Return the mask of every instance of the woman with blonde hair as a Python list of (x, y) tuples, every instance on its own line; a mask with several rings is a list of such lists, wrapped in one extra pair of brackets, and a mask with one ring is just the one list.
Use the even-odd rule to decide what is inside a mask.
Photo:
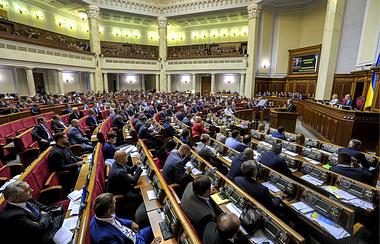
[(220, 131), (216, 136), (216, 140), (224, 144), (227, 139), (227, 131), (226, 126), (222, 126), (220, 127)]
[(208, 115), (207, 113), (207, 117), (205, 122), (209, 124), (213, 124), (212, 118), (212, 114), (210, 112)]
[(258, 126), (257, 132), (261, 133), (265, 133), (265, 125), (262, 123), (261, 122)]
[(207, 128), (206, 130), (201, 123), (202, 119), (200, 116), (196, 116), (195, 118), (195, 122), (192, 128), (192, 136), (199, 135), (203, 134), (201, 133), (205, 133), (207, 132)]

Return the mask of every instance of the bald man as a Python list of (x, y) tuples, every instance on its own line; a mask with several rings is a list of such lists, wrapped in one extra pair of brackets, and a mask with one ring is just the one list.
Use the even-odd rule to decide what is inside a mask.
[(223, 213), (218, 217), (217, 223), (211, 222), (207, 224), (205, 229), (203, 238), (202, 243), (213, 244), (232, 244), (237, 237), (237, 235), (240, 225), (240, 221), (238, 217), (233, 213), (227, 212), (229, 213)]

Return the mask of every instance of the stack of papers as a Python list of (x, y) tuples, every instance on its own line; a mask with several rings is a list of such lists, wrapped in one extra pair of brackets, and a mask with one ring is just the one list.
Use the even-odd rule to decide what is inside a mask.
[(70, 201), (68, 208), (68, 210), (71, 210), (70, 215), (78, 215), (79, 213), (80, 207), (80, 203), (82, 202), (78, 201)]
[(193, 169), (192, 167), (192, 173), (196, 176), (203, 174), (202, 173), (202, 171), (201, 171), (194, 167)]
[(56, 233), (53, 238), (53, 241), (57, 244), (66, 244), (70, 242), (72, 238), (73, 234), (69, 229), (64, 226), (62, 226)]
[(141, 174), (140, 176), (144, 176), (147, 175), (147, 171), (144, 169)]
[(298, 154), (297, 153), (286, 150), (286, 152), (285, 153), (291, 156), (297, 156)]
[(276, 187), (276, 186), (269, 182), (264, 182), (266, 183), (261, 184), (266, 187), (273, 192), (276, 192), (281, 190)]
[(232, 162), (232, 160), (227, 156), (226, 156), (221, 157), (229, 162)]
[(253, 243), (259, 244), (263, 243), (274, 244), (266, 235), (262, 229), (258, 229), (255, 233), (250, 239)]
[(151, 191), (147, 191), (147, 195), (149, 200), (153, 200), (158, 198), (155, 193), (154, 190), (149, 190)]
[(304, 159), (305, 159), (311, 163), (314, 164), (320, 164), (320, 162), (307, 157), (304, 157)]
[(350, 204), (363, 209), (369, 209), (374, 210), (373, 203), (363, 200), (347, 192), (346, 191), (334, 186), (322, 186), (322, 188), (330, 192), (343, 202), (346, 203)]
[(133, 158), (138, 158), (140, 155), (138, 152), (134, 152), (129, 155)]
[(65, 219), (62, 226), (65, 226), (67, 229), (72, 230), (75, 228), (78, 220), (78, 216), (73, 216), (75, 217), (67, 218)]
[(5, 189), (7, 185), (11, 184), (11, 183), (16, 181), (21, 175), (22, 174), (20, 174), (15, 176), (7, 182), (5, 183), (4, 184), (0, 189), (0, 191), (4, 191), (4, 189)]
[(290, 205), (298, 211), (304, 214), (308, 213), (312, 211), (313, 211), (315, 210), (308, 205), (303, 202), (296, 202), (298, 203), (294, 203)]
[(320, 218), (318, 213), (314, 212), (313, 213), (305, 214), (305, 216), (312, 220), (316, 222), (325, 229), (332, 235), (337, 239), (341, 239), (345, 237), (349, 237), (350, 235), (345, 229), (340, 226), (335, 226), (331, 225), (330, 221), (325, 221), (329, 219), (324, 218)]
[(358, 198), (353, 198), (355, 199), (347, 200), (343, 200), (341, 201), (355, 206), (358, 207), (365, 209), (369, 209), (374, 210), (373, 204), (369, 202), (362, 200)]
[(324, 182), (324, 181), (317, 179), (309, 175), (305, 175), (301, 177), (300, 178), (314, 185), (317, 185), (318, 186), (323, 184)]
[(68, 198), (72, 201), (76, 201), (80, 199), (82, 197), (83, 189), (79, 190), (76, 190), (72, 192), (68, 195)]
[(235, 204), (230, 203), (226, 205), (226, 208), (231, 212), (235, 214), (236, 214), (239, 218), (242, 212), (242, 210), (241, 210), (234, 205)]

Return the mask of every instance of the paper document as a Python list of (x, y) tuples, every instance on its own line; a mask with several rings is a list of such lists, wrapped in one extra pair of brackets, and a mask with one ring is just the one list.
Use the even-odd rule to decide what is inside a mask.
[(318, 186), (323, 184), (324, 182), (324, 181), (317, 179), (309, 175), (305, 175), (301, 177), (300, 178), (314, 185), (317, 185)]
[(68, 210), (70, 210), (77, 206), (80, 206), (80, 201), (70, 201), (68, 208)]
[(291, 206), (302, 213), (308, 213), (313, 211), (315, 210), (308, 205), (303, 202), (298, 202), (296, 203), (291, 204)]
[(147, 191), (147, 195), (149, 200), (153, 200), (158, 198), (155, 193), (154, 190), (149, 190), (151, 191)]
[(78, 220), (78, 216), (73, 216), (75, 217), (67, 218), (65, 219), (62, 226), (65, 226), (67, 229), (72, 230), (75, 228)]
[(226, 205), (226, 208), (231, 212), (235, 214), (236, 214), (239, 218), (242, 212), (242, 210), (241, 210), (234, 205), (235, 204), (230, 203)]
[(321, 162), (312, 159), (304, 156), (303, 158), (310, 162), (310, 163), (314, 164), (318, 164)]
[[(312, 214), (308, 214), (304, 215), (306, 216), (313, 221), (317, 222), (318, 224), (324, 228), (332, 235), (337, 239), (341, 239), (345, 237), (349, 237), (350, 235), (345, 229), (339, 226), (337, 227), (331, 225), (313, 217), (313, 213)], [(314, 215), (315, 217), (315, 214)]]
[(57, 244), (66, 244), (70, 242), (73, 236), (73, 234), (69, 229), (64, 226), (62, 226), (56, 233), (53, 238), (53, 241)]
[(292, 172), (296, 172), (297, 170), (298, 169), (290, 168), (288, 169)]
[(297, 156), (298, 154), (294, 152), (288, 151), (285, 152), (285, 153), (291, 156)]
[(266, 182), (261, 184), (266, 187), (273, 192), (276, 192), (281, 190), (278, 188), (270, 182)]
[(222, 193), (217, 193), (215, 194), (214, 194), (210, 196), (214, 201), (217, 205), (219, 205), (229, 201), (228, 197), (226, 196), (225, 195), (225, 199), (222, 199), (219, 194), (224, 194)]
[(333, 155), (333, 154), (327, 151), (321, 150), (323, 149), (319, 149), (316, 151), (319, 151), (325, 154), (332, 155)]
[(332, 166), (328, 164), (326, 164), (322, 166), (323, 168), (330, 169)]
[(147, 175), (147, 171), (144, 169), (140, 176), (144, 176)]
[(354, 198), (356, 199), (347, 200), (343, 200), (341, 201), (352, 205), (353, 205), (357, 207), (359, 207), (363, 209), (369, 209), (374, 210), (373, 204), (369, 202), (362, 200), (358, 198)]
[(260, 244), (266, 242), (269, 244), (274, 244), (266, 235), (262, 229), (258, 229), (255, 233), (250, 239), (253, 243)]
[(197, 176), (197, 175), (201, 175), (202, 173), (203, 172), (194, 167), (193, 169), (192, 167), (192, 173)]
[(160, 214), (163, 220), (165, 220), (166, 219), (165, 214), (166, 213), (162, 212)]
[(72, 192), (68, 195), (68, 197), (71, 201), (75, 201), (82, 197), (83, 189), (79, 190), (76, 190)]
[(75, 216), (73, 215), (78, 215), (79, 214), (80, 206), (80, 205), (76, 206), (75, 207), (71, 209), (70, 215)]
[(221, 157), (229, 162), (232, 162), (232, 160), (227, 156), (226, 156)]
[(138, 158), (140, 155), (138, 152), (134, 152), (129, 155), (133, 158)]
[(97, 138), (97, 135), (92, 135), (91, 138)]

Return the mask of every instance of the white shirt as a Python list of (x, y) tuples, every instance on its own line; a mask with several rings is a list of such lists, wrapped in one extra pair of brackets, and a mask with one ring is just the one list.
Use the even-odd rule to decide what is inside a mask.
[(22, 203), (13, 203), (8, 201), (8, 203), (15, 206), (23, 209), (27, 211), (31, 212), (26, 206), (26, 202)]
[(124, 234), (135, 243), (136, 243), (136, 233), (131, 230), (131, 229), (124, 225), (119, 221), (115, 218), (114, 217), (106, 218), (99, 218), (95, 216), (98, 220), (106, 222), (112, 225), (122, 232)]
[(226, 107), (224, 111), (227, 116), (232, 116), (233, 114), (232, 110), (228, 108), (227, 109)]

